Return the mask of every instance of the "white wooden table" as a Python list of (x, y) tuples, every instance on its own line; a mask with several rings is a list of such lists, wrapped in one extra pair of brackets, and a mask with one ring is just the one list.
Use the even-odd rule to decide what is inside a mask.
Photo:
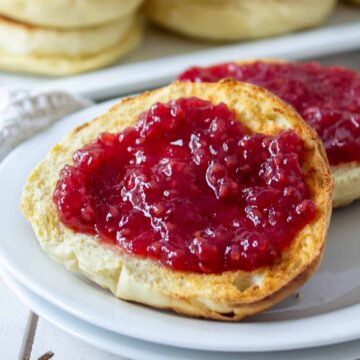
[[(44, 319), (40, 318), (24, 305), (6, 286), (0, 277), (0, 360), (33, 360), (51, 358), (57, 360), (124, 360), (125, 358), (102, 351), (77, 339), (61, 330)], [(239, 355), (239, 359), (243, 358), (256, 360), (265, 359), (335, 359), (360, 359), (360, 340), (349, 343), (323, 348), (278, 353), (250, 355)], [(340, 64), (354, 68), (360, 71), (360, 51), (358, 52), (319, 59), (323, 64)]]

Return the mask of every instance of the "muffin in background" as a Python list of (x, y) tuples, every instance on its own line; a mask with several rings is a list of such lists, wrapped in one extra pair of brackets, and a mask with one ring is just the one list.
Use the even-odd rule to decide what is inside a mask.
[[(141, 42), (143, 30), (142, 22), (137, 11), (142, 0), (80, 0), (76, 1), (70, 0), (18, 0), (12, 1), (0, 0), (0, 69), (9, 71), (33, 73), (54, 76), (70, 75), (99, 68), (111, 64), (138, 46)], [(16, 9), (20, 10), (14, 13), (13, 17), (8, 17), (13, 13), (8, 9)]]
[(336, 0), (324, 0), (318, 1), (308, 0), (183, 0), (146, 0), (146, 15), (152, 22), (165, 28), (188, 36), (207, 40), (220, 41), (228, 41), (252, 39), (267, 37), (285, 33), (318, 25), (327, 18), (336, 5)]

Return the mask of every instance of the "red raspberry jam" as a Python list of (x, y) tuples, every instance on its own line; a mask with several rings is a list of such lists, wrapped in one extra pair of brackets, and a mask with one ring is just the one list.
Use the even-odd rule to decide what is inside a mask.
[(228, 270), (252, 270), (262, 266), (273, 264), (283, 249), (288, 247), (295, 235), (316, 216), (316, 209), (308, 194), (301, 166), (305, 152), (302, 140), (292, 131), (283, 132), (275, 136), (252, 134), (236, 119), (236, 115), (223, 104), (213, 105), (207, 101), (196, 98), (184, 98), (166, 103), (158, 103), (142, 114), (134, 127), (129, 127), (118, 134), (102, 133), (96, 141), (85, 146), (73, 154), (73, 165), (66, 165), (62, 170), (54, 194), (54, 199), (61, 221), (75, 231), (96, 235), (103, 240), (119, 246), (128, 253), (156, 260), (162, 264), (175, 270), (205, 273), (218, 273)]
[(324, 143), (330, 164), (333, 165), (360, 160), (360, 76), (354, 71), (339, 66), (323, 67), (316, 63), (272, 63), (257, 62), (248, 64), (239, 65), (232, 63), (222, 64), (206, 68), (194, 67), (184, 72), (178, 79), (183, 80), (189, 80), (195, 82), (215, 82), (223, 78), (232, 77), (239, 81), (249, 82), (268, 89), (293, 106), (299, 113), (318, 133)]

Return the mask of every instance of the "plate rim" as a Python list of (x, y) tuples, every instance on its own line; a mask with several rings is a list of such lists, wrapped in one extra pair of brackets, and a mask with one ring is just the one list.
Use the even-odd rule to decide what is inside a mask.
[[(121, 356), (127, 357), (144, 355), (149, 360), (167, 360), (176, 353), (176, 358), (180, 360), (198, 359), (210, 360), (219, 358), (226, 359), (238, 359), (240, 355), (249, 358), (253, 355), (246, 353), (225, 353), (194, 350), (179, 348), (175, 348), (170, 346), (155, 344), (140, 340), (134, 339), (99, 328), (82, 320), (75, 317), (43, 299), (15, 279), (4, 268), (0, 266), (0, 276), (11, 291), (16, 295), (31, 309), (41, 317), (72, 336), (100, 349)], [(325, 354), (333, 352), (333, 348), (326, 347), (307, 349), (313, 353), (307, 355), (306, 359), (323, 359)], [(330, 347), (336, 346), (349, 348), (356, 347), (357, 354), (359, 346), (353, 343), (345, 343), (338, 345), (330, 345)], [(297, 354), (289, 354), (285, 352), (281, 352), (281, 358), (293, 359), (297, 358)], [(266, 355), (272, 359), (278, 359), (279, 352), (274, 352)], [(263, 358), (263, 353), (255, 353), (256, 359)], [(337, 353), (343, 353), (344, 349), (337, 348)], [(107, 338), (110, 336), (116, 336), (116, 340)], [(96, 334), (99, 330), (102, 334), (100, 336)], [(73, 322), (78, 323), (74, 328)], [(140, 347), (145, 347), (145, 349), (140, 349)], [(293, 350), (298, 352), (302, 350)], [(199, 353), (202, 357), (199, 359)]]
[[(174, 348), (170, 346), (147, 342), (142, 340), (129, 337), (103, 329), (76, 317), (74, 315), (67, 313), (62, 309), (42, 298), (13, 277), (3, 266), (0, 266), (0, 278), (2, 278), (9, 289), (16, 295), (31, 309), (38, 315), (69, 334), (81, 340), (102, 350), (121, 356), (129, 357), (138, 356), (149, 356), (148, 350), (155, 347), (152, 351), (151, 359), (159, 360), (159, 349), (164, 350), (168, 352), (166, 356), (160, 358), (166, 360), (170, 354), (174, 352)], [(198, 351), (189, 349), (176, 348), (176, 351), (185, 352)], [(116, 336), (116, 344), (115, 339), (111, 340), (105, 339), (110, 335)], [(74, 327), (69, 323), (74, 321), (79, 323)], [(104, 332), (100, 337), (93, 332)], [(145, 346), (145, 350), (138, 351), (140, 348)], [(85, 334), (81, 329), (86, 326)], [(64, 321), (64, 315), (70, 318)], [(182, 354), (178, 354), (185, 360), (186, 356), (182, 357)], [(103, 339), (107, 340), (106, 344)], [(133, 344), (130, 347), (129, 343)], [(58, 313), (58, 315), (53, 314)]]

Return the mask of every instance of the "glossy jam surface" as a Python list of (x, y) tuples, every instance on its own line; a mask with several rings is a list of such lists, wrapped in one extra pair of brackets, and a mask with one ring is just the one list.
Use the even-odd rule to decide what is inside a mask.
[(233, 63), (222, 64), (207, 68), (194, 67), (184, 72), (178, 79), (182, 80), (215, 82), (223, 78), (231, 77), (241, 81), (249, 82), (268, 89), (293, 106), (299, 113), (318, 133), (325, 145), (330, 164), (333, 165), (360, 160), (360, 75), (353, 71), (340, 67), (321, 67), (318, 63), (282, 64), (275, 64), (256, 62), (251, 64), (237, 65)]
[(291, 130), (272, 137), (259, 134), (251, 135), (224, 104), (213, 105), (209, 102), (195, 98), (183, 98), (166, 104), (158, 103), (141, 115), (136, 125), (117, 134), (103, 133), (98, 139), (75, 152), (73, 156), (73, 165), (68, 165), (62, 170), (54, 194), (54, 201), (63, 224), (76, 231), (98, 235), (103, 240), (119, 246), (129, 253), (157, 260), (162, 264), (175, 270), (209, 273), (217, 273), (233, 269), (252, 270), (262, 266), (272, 264), (284, 248), (288, 246), (299, 231), (316, 216), (315, 206), (308, 196), (301, 167), (304, 155), (302, 140)]

